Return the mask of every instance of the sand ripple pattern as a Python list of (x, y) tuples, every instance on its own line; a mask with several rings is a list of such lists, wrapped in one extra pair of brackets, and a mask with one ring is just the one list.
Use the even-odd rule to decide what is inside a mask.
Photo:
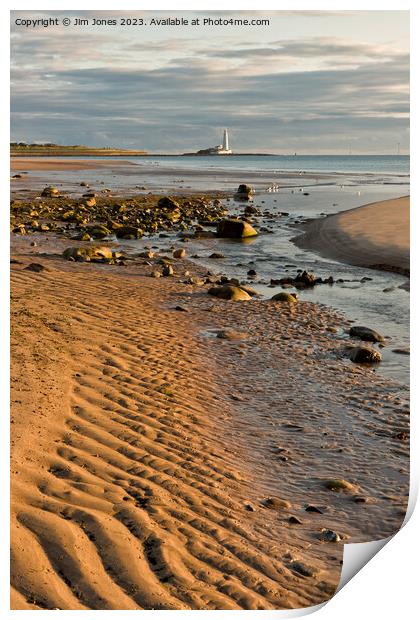
[(13, 499), (12, 532), (12, 608), (29, 609), (273, 609), (313, 605), (328, 597), (339, 575), (328, 581), (298, 574), (290, 568), (291, 553), (300, 553), (305, 546), (273, 543), (265, 517), (244, 510), (244, 502), (249, 496), (249, 483), (239, 469), (238, 458), (221, 438), (217, 426), (233, 403), (219, 390), (211, 363), (206, 364), (189, 315), (155, 305), (151, 280), (128, 275), (113, 277), (113, 272), (74, 264), (61, 271), (57, 268), (38, 274), (17, 267), (13, 273), (13, 353), (16, 369), (12, 375), (13, 395), (12, 487)]

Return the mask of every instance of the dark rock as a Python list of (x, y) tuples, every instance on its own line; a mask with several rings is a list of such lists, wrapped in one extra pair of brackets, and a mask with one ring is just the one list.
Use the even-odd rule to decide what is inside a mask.
[(326, 542), (337, 543), (341, 541), (342, 537), (337, 533), (332, 530), (323, 528), (320, 539)]
[(248, 334), (244, 332), (242, 332), (232, 329), (224, 329), (226, 330), (221, 330), (217, 332), (217, 337), (221, 339), (230, 340), (243, 340), (248, 338)]
[(296, 525), (294, 524), (298, 525), (303, 523), (300, 519), (292, 515), (292, 516), (289, 517), (288, 522), (291, 524)]
[(289, 565), (290, 568), (299, 574), (306, 577), (312, 577), (316, 575), (319, 571), (319, 570), (308, 565), (303, 563), (303, 562), (295, 560), (296, 561), (292, 561)]
[(26, 268), (25, 266), (25, 270), (27, 270), (35, 272), (41, 272), (47, 269), (46, 268), (44, 265), (37, 263), (30, 263)]
[(158, 207), (162, 209), (166, 209), (171, 210), (179, 209), (179, 205), (176, 201), (169, 197), (162, 197), (158, 202)]
[(404, 355), (410, 355), (410, 349), (408, 348), (394, 348), (396, 349), (392, 349), (392, 352), (397, 354)]
[(256, 207), (251, 205), (247, 205), (244, 210), (245, 217), (246, 216), (255, 215), (261, 215), (261, 210)]
[(357, 363), (363, 363), (370, 364), (377, 363), (381, 362), (382, 357), (380, 352), (375, 349), (368, 347), (355, 347), (350, 350), (349, 357), (352, 362)]
[(256, 230), (248, 223), (242, 220), (229, 219), (225, 219), (218, 222), (217, 230), (217, 234), (219, 237), (232, 238), (244, 238), (256, 236), (258, 234)]
[(135, 239), (139, 238), (143, 236), (143, 230), (138, 227), (134, 226), (120, 226), (115, 232), (117, 238), (130, 239)]
[(312, 274), (311, 274), (306, 271), (304, 271), (298, 275), (293, 281), (295, 285), (299, 285), (303, 287), (313, 287), (316, 283), (316, 277)]
[(323, 514), (323, 511), (319, 508), (313, 505), (308, 505), (305, 509), (306, 512), (312, 513)]
[(209, 259), (223, 259), (226, 257), (221, 253), (215, 252), (210, 255), (209, 254)]
[(102, 239), (110, 235), (111, 231), (107, 228), (105, 226), (99, 225), (95, 225), (97, 226), (92, 226), (88, 228), (86, 232), (93, 238), (96, 239)]
[(250, 200), (254, 191), (251, 186), (249, 186), (245, 184), (240, 184), (235, 194), (235, 199), (244, 200)]
[(60, 195), (60, 194), (59, 190), (56, 187), (50, 186), (46, 187), (45, 187), (41, 194), (42, 197), (56, 197)]
[(364, 341), (375, 342), (382, 342), (385, 340), (384, 337), (374, 330), (370, 328), (362, 326), (352, 326), (349, 331), (349, 335), (352, 337), (358, 338)]
[(170, 265), (166, 265), (163, 267), (162, 274), (164, 276), (172, 276), (174, 275), (174, 271), (172, 266)]

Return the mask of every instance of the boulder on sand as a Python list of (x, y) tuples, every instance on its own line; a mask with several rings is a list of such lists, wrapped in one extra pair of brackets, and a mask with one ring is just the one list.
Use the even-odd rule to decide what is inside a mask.
[(46, 187), (45, 187), (41, 194), (42, 197), (55, 197), (59, 196), (60, 192), (59, 191), (56, 187), (50, 186)]
[(102, 239), (110, 235), (111, 231), (106, 227), (102, 225), (95, 225), (88, 227), (85, 232), (87, 232), (90, 236), (91, 237), (95, 239)]
[(117, 238), (130, 239), (135, 239), (139, 238), (143, 236), (143, 230), (135, 226), (130, 226), (122, 226), (116, 229), (115, 233)]
[(225, 219), (218, 222), (217, 229), (217, 236), (221, 237), (230, 238), (245, 238), (250, 237), (257, 236), (257, 232), (249, 223), (242, 220), (230, 219)]
[(349, 331), (349, 335), (352, 337), (358, 338), (364, 341), (375, 342), (382, 342), (386, 339), (374, 330), (370, 328), (362, 326), (352, 326)]
[(250, 200), (254, 191), (249, 185), (244, 184), (240, 184), (235, 194), (235, 198), (241, 200)]
[(234, 301), (238, 301), (251, 300), (251, 296), (247, 292), (240, 288), (236, 286), (230, 285), (224, 285), (217, 287), (213, 287), (208, 290), (208, 294), (222, 299)]
[(276, 294), (270, 299), (273, 301), (278, 301), (292, 303), (297, 303), (297, 296), (298, 295), (285, 292), (281, 292)]
[(69, 247), (63, 251), (63, 258), (69, 260), (84, 261), (97, 260), (101, 260), (105, 262), (113, 259), (113, 254), (111, 248), (105, 246), (79, 247)]
[(174, 210), (175, 209), (179, 209), (179, 205), (176, 201), (169, 197), (162, 197), (158, 202), (158, 207), (164, 209)]
[(373, 348), (369, 347), (355, 347), (350, 350), (349, 357), (352, 362), (357, 363), (361, 363), (370, 364), (377, 363), (381, 362), (382, 357), (380, 352)]

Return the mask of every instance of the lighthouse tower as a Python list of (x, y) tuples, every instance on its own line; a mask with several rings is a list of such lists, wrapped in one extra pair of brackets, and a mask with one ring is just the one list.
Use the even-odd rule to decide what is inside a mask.
[(229, 145), (228, 134), (228, 130), (226, 129), (224, 129), (223, 138), (223, 150), (225, 151), (229, 151)]

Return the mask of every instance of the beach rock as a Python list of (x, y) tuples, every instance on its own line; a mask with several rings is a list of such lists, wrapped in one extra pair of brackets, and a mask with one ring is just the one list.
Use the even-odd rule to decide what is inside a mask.
[(160, 271), (155, 270), (150, 273), (150, 277), (156, 278), (160, 278), (162, 274), (161, 273)]
[(217, 229), (217, 234), (219, 237), (232, 238), (246, 238), (250, 237), (257, 236), (257, 231), (248, 223), (242, 220), (230, 219), (225, 219), (218, 222)]
[(271, 300), (291, 303), (297, 303), (297, 296), (290, 293), (285, 292), (281, 292), (276, 294), (271, 298)]
[(152, 259), (155, 257), (155, 253), (151, 250), (147, 250), (142, 252), (138, 255), (139, 258)]
[(241, 340), (246, 339), (248, 338), (248, 334), (244, 332), (242, 332), (232, 329), (224, 329), (226, 330), (221, 330), (217, 332), (217, 337), (221, 339), (230, 340)]
[(408, 348), (394, 348), (396, 349), (392, 349), (392, 352), (397, 354), (404, 355), (410, 355), (410, 349)]
[(22, 223), (20, 224), (19, 224), (13, 228), (13, 233), (24, 235), (27, 234), (27, 231), (24, 224)]
[(245, 216), (256, 215), (261, 215), (261, 213), (260, 209), (256, 207), (251, 205), (247, 205), (244, 210), (244, 212)]
[(174, 310), (178, 311), (187, 312), (188, 312), (188, 309), (186, 307), (179, 305), (178, 305), (174, 307)]
[(224, 285), (217, 287), (213, 287), (208, 290), (208, 294), (223, 299), (233, 301), (238, 301), (251, 300), (251, 296), (245, 291), (241, 288), (237, 286), (229, 285)]
[(289, 501), (281, 499), (282, 498), (272, 497), (267, 497), (263, 502), (264, 506), (267, 508), (274, 510), (287, 510), (291, 509), (292, 505)]
[(312, 287), (317, 283), (316, 281), (317, 279), (315, 275), (307, 272), (308, 271), (304, 271), (298, 275), (293, 281), (295, 285), (302, 287)]
[(289, 565), (290, 568), (299, 574), (306, 577), (312, 577), (316, 575), (319, 571), (319, 570), (308, 565), (300, 561), (294, 560), (296, 561), (292, 561)]
[(58, 197), (60, 194), (59, 190), (55, 187), (51, 186), (48, 186), (44, 188), (41, 194), (42, 197)]
[(320, 536), (321, 540), (326, 542), (337, 543), (341, 541), (342, 537), (337, 533), (332, 530), (323, 528)]
[(328, 479), (324, 482), (324, 486), (328, 489), (337, 492), (355, 492), (355, 486), (349, 482), (344, 479)]
[(197, 286), (202, 286), (206, 283), (205, 282), (202, 278), (195, 276), (191, 276), (184, 282), (187, 284), (189, 284)]
[(181, 248), (173, 251), (173, 257), (179, 259), (184, 258), (186, 255), (186, 250), (182, 248)]
[(170, 265), (165, 265), (164, 268), (163, 266), (162, 275), (167, 277), (169, 276), (173, 276), (174, 274), (174, 270), (172, 266)]
[(349, 335), (352, 337), (358, 338), (364, 341), (375, 342), (384, 342), (384, 337), (374, 330), (370, 328), (362, 326), (352, 326), (349, 331)]
[(235, 194), (235, 199), (244, 200), (250, 200), (254, 191), (251, 186), (244, 184), (240, 184)]
[(251, 296), (258, 296), (258, 294), (256, 290), (249, 286), (245, 284), (239, 284), (239, 288), (240, 288)]
[(128, 239), (135, 239), (139, 238), (143, 236), (143, 230), (138, 227), (134, 226), (130, 226), (122, 226), (116, 229), (115, 233), (117, 238)]
[(349, 356), (350, 360), (355, 363), (361, 363), (370, 364), (377, 363), (381, 362), (382, 357), (380, 352), (370, 347), (355, 347), (351, 349)]
[(292, 515), (292, 516), (289, 517), (288, 522), (293, 525), (298, 525), (303, 523), (300, 519)]
[(209, 259), (223, 259), (226, 257), (221, 253), (215, 252), (210, 255), (209, 254)]
[(69, 260), (88, 261), (94, 259), (106, 261), (112, 260), (113, 256), (111, 248), (104, 246), (93, 246), (91, 247), (71, 247), (64, 250), (62, 254), (65, 259)]
[(306, 512), (319, 514), (323, 514), (323, 511), (319, 508), (316, 506), (312, 505), (308, 505), (305, 509)]
[(111, 231), (107, 228), (105, 226), (97, 225), (98, 226), (93, 226), (88, 228), (86, 232), (93, 238), (96, 239), (102, 239), (110, 235)]
[(247, 274), (249, 277), (253, 277), (257, 276), (257, 274), (256, 270), (252, 269), (251, 269), (249, 270), (248, 270)]
[(90, 197), (92, 198), (87, 198), (84, 204), (88, 207), (92, 207), (96, 205), (96, 201), (95, 197)]
[(179, 209), (179, 205), (176, 201), (169, 197), (162, 197), (158, 202), (158, 207), (162, 209), (166, 209), (171, 210)]
[(38, 273), (43, 271), (47, 269), (46, 268), (44, 265), (37, 263), (30, 263), (26, 268), (25, 266), (25, 270), (33, 271), (34, 272), (38, 272)]
[(84, 241), (90, 241), (92, 238), (89, 233), (85, 232), (81, 232), (80, 234), (73, 238), (77, 239), (75, 240)]

